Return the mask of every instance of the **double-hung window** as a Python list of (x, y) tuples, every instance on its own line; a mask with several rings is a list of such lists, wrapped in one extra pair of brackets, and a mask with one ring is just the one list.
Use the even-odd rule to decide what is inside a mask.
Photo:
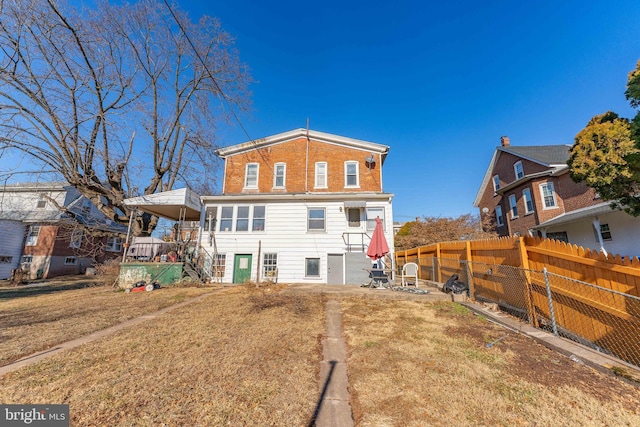
[(517, 202), (515, 194), (511, 194), (508, 199), (509, 199), (510, 210), (512, 219), (518, 217)]
[(498, 227), (500, 227), (504, 225), (502, 208), (501, 207), (499, 204), (495, 209), (496, 223)]
[(358, 163), (359, 162), (353, 161), (346, 161), (345, 164), (345, 187), (349, 188), (355, 188), (359, 187)]
[(74, 248), (80, 248), (82, 243), (83, 234), (83, 230), (73, 230), (70, 239), (69, 247)]
[(253, 206), (253, 218), (252, 231), (265, 231), (265, 206), (259, 205), (261, 206)]
[(25, 246), (35, 246), (37, 243), (41, 227), (39, 226), (30, 226), (27, 236), (25, 244)]
[(236, 226), (235, 231), (248, 231), (249, 221), (249, 206), (238, 206), (237, 211)]
[(121, 252), (122, 248), (122, 239), (117, 237), (109, 237), (108, 236), (106, 245), (105, 250), (111, 252)]
[(254, 189), (258, 188), (258, 163), (249, 163), (246, 166), (245, 181), (244, 188)]
[(612, 236), (610, 228), (608, 223), (604, 224), (600, 224), (600, 233), (603, 241), (610, 241), (612, 240)]
[(385, 229), (384, 218), (384, 207), (367, 207), (366, 210), (367, 230), (372, 232), (375, 228), (376, 222), (376, 218), (380, 218), (384, 230)]
[(494, 188), (494, 192), (497, 192), (500, 188), (500, 181), (499, 174), (498, 176), (497, 174), (493, 176), (492, 180)]
[(308, 231), (325, 231), (325, 212), (326, 214), (325, 208), (308, 208)]
[(533, 212), (534, 210), (533, 203), (531, 195), (531, 192), (529, 188), (525, 188), (522, 193), (525, 206), (525, 214), (529, 214)]
[(286, 167), (286, 163), (276, 163), (274, 167), (274, 183), (272, 187), (280, 189), (285, 188)]
[(234, 230), (232, 230), (233, 220), (233, 207), (229, 206), (225, 207), (222, 207), (221, 211), (220, 228), (220, 232), (230, 232)]
[(551, 181), (546, 183), (540, 184), (540, 190), (543, 202), (544, 209), (548, 209), (557, 207), (553, 183)]
[(315, 188), (327, 188), (327, 162), (315, 162)]
[(517, 161), (519, 162), (514, 163), (514, 167), (515, 179), (517, 180), (523, 178), (524, 176), (523, 166), (521, 161)]

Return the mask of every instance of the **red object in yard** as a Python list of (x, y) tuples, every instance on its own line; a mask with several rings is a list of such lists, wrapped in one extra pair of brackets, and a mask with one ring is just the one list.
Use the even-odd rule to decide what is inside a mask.
[(384, 233), (382, 226), (382, 222), (378, 216), (375, 220), (376, 222), (375, 228), (367, 251), (367, 255), (374, 261), (381, 258), (389, 253), (389, 249)]
[(142, 287), (135, 287), (131, 289), (131, 292), (144, 292), (146, 291), (144, 286), (140, 286)]

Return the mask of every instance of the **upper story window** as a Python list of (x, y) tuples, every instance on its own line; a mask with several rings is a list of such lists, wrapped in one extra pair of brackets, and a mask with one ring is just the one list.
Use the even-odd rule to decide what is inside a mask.
[(122, 239), (117, 237), (108, 237), (107, 240), (106, 247), (105, 245), (105, 250), (111, 252), (121, 252), (122, 250)]
[(82, 214), (87, 215), (89, 215), (91, 211), (91, 207), (92, 205), (91, 201), (87, 199), (83, 199), (82, 207), (81, 210)]
[(516, 196), (512, 193), (509, 197), (509, 203), (510, 207), (511, 217), (513, 219), (518, 217), (517, 203)]
[(495, 174), (492, 179), (494, 188), (494, 192), (496, 192), (500, 187), (500, 179), (498, 174)]
[(221, 211), (220, 228), (220, 232), (232, 232), (233, 214), (233, 207), (229, 206), (225, 206), (227, 207), (222, 207)]
[(238, 206), (237, 210), (236, 227), (235, 231), (248, 231), (249, 221), (249, 206)]
[(30, 226), (25, 244), (25, 246), (35, 246), (37, 243), (41, 227), (39, 226)]
[(554, 189), (553, 182), (548, 182), (546, 183), (540, 184), (540, 189), (541, 195), (543, 202), (544, 209), (556, 208), (557, 206)]
[(372, 232), (375, 228), (376, 222), (376, 218), (380, 218), (382, 225), (384, 231), (385, 225), (384, 208), (382, 207), (366, 207), (367, 230)]
[(327, 162), (315, 162), (315, 188), (327, 188)]
[(253, 222), (252, 231), (265, 231), (265, 206), (253, 206)]
[(345, 163), (345, 187), (359, 187), (358, 161), (349, 161)]
[(499, 204), (495, 209), (496, 221), (497, 226), (499, 227), (504, 225), (502, 208), (501, 207)]
[(325, 231), (325, 208), (308, 208), (308, 231)]
[(46, 206), (47, 202), (45, 197), (43, 196), (45, 195), (40, 195), (39, 199), (37, 202), (37, 208), (40, 209), (44, 209)]
[(612, 240), (612, 236), (608, 222), (607, 224), (601, 224), (600, 227), (600, 233), (603, 241), (610, 241)]
[(519, 162), (514, 163), (514, 167), (515, 179), (517, 180), (524, 177), (524, 175), (523, 166), (521, 161), (517, 161)]
[(70, 240), (69, 247), (74, 248), (80, 248), (82, 243), (83, 234), (83, 230), (73, 230)]
[(248, 163), (246, 166), (245, 181), (244, 188), (258, 188), (258, 169), (259, 165), (256, 163)]
[(533, 203), (530, 190), (529, 188), (525, 188), (522, 193), (524, 201), (525, 207), (525, 214), (529, 214), (533, 212), (534, 210)]
[(273, 183), (274, 188), (285, 188), (286, 165), (285, 163), (276, 163), (274, 167), (274, 185)]

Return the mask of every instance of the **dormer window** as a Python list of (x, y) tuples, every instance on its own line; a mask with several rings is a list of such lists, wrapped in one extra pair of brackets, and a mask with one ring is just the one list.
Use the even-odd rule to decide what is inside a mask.
[(258, 163), (249, 163), (246, 165), (245, 182), (244, 187), (252, 189), (258, 188)]
[(514, 168), (515, 178), (516, 180), (520, 179), (524, 177), (523, 166), (521, 161), (517, 161), (519, 162), (514, 163)]
[(493, 180), (494, 192), (497, 192), (500, 188), (500, 179), (498, 174), (497, 174), (493, 176)]

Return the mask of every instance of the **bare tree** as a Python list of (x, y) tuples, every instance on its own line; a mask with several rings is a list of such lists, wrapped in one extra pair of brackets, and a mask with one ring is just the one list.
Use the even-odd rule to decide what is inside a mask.
[[(196, 24), (174, 7), (175, 15), (162, 3), (151, 0), (142, 0), (134, 4), (99, 2), (95, 8), (79, 10), (59, 0), (5, 0), (0, 3), (0, 152), (15, 150), (25, 153), (45, 171), (52, 171), (75, 187), (109, 218), (126, 225), (132, 212), (122, 201), (128, 197), (168, 190), (179, 184), (193, 188), (205, 186), (213, 180), (216, 125), (229, 117), (229, 108), (244, 110), (248, 107), (250, 75), (239, 59), (231, 38), (214, 18), (204, 17)], [(157, 223), (157, 219), (135, 217), (134, 234), (149, 234)]]

